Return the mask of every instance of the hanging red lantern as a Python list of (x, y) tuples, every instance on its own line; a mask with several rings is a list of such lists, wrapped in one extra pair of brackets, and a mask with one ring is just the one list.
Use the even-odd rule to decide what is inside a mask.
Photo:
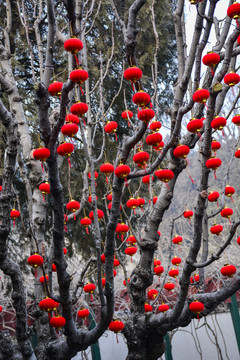
[(229, 220), (230, 223), (230, 217), (232, 216), (233, 212), (234, 211), (230, 208), (226, 207), (224, 207), (221, 211), (220, 215), (225, 218), (228, 218)]
[(181, 264), (181, 260), (182, 261), (180, 257), (174, 256), (174, 257), (171, 261), (173, 265), (178, 266)]
[(137, 81), (142, 77), (142, 73), (141, 69), (135, 66), (131, 66), (133, 67), (130, 67), (124, 71), (124, 75), (125, 79), (130, 81), (131, 83), (135, 83)]
[(235, 20), (239, 19), (240, 17), (240, 4), (236, 2), (233, 3), (233, 4), (228, 7), (227, 11), (227, 15), (231, 18)]
[[(98, 209), (97, 210), (98, 220), (101, 220), (104, 216), (104, 212), (102, 210)], [(89, 214), (89, 217), (93, 222), (94, 218), (94, 213), (92, 210)]]
[(168, 275), (174, 278), (176, 278), (179, 274), (179, 270), (175, 268), (172, 268), (169, 272), (168, 274), (170, 274)]
[(161, 151), (164, 146), (164, 142), (162, 141), (161, 141), (158, 146), (154, 146), (154, 150), (159, 151)]
[(232, 118), (232, 121), (235, 125), (240, 126), (240, 115), (238, 114)]
[[(111, 201), (108, 205), (108, 209), (111, 210), (112, 206), (112, 202)], [(121, 204), (119, 208), (120, 208), (120, 212), (122, 209)]]
[(233, 265), (225, 264), (221, 269), (221, 274), (224, 276), (228, 277), (232, 277), (236, 272), (236, 267)]
[(137, 251), (137, 247), (135, 246), (128, 246), (125, 250), (126, 255), (133, 256)]
[(116, 167), (115, 172), (114, 172), (117, 177), (120, 178), (125, 179), (129, 174), (131, 170), (129, 166), (125, 164), (120, 164), (120, 165)]
[(64, 255), (68, 254), (67, 253), (67, 248), (64, 247), (63, 250)]
[(206, 161), (206, 167), (210, 169), (215, 170), (219, 167), (220, 167), (222, 163), (221, 159), (214, 157), (212, 157)]
[(138, 152), (133, 156), (133, 161), (137, 164), (139, 168), (145, 168), (145, 165), (147, 161), (148, 161), (150, 156), (149, 156), (148, 152), (143, 151), (142, 152), (140, 148), (136, 151)]
[(143, 108), (145, 109), (140, 110), (137, 115), (139, 120), (143, 121), (143, 122), (147, 123), (151, 120), (152, 120), (155, 115), (155, 112), (151, 109), (147, 108)]
[(42, 265), (44, 260), (43, 261), (43, 257), (37, 253), (32, 254), (34, 255), (29, 256), (27, 261), (29, 265), (35, 269)]
[(107, 162), (103, 164), (100, 167), (100, 171), (106, 175), (106, 181), (108, 185), (108, 176), (112, 173), (114, 172), (114, 167), (111, 163)]
[(154, 259), (154, 267), (159, 266), (161, 265), (161, 261), (157, 259)]
[(211, 51), (209, 52), (204, 56), (202, 60), (203, 64), (210, 67), (210, 68), (214, 68), (220, 61), (220, 57), (219, 54), (215, 53)]
[(88, 283), (84, 286), (83, 290), (87, 293), (91, 295), (91, 301), (93, 301), (93, 297), (92, 295), (95, 289), (96, 289), (96, 285), (93, 283)]
[(39, 185), (39, 190), (43, 193), (41, 194), (45, 195), (50, 193), (50, 184), (48, 182), (44, 182), (46, 183), (43, 183)]
[(235, 153), (235, 157), (237, 158), (240, 158), (240, 149), (239, 147)]
[(114, 267), (118, 267), (120, 264), (119, 260), (116, 258), (114, 258), (114, 262), (113, 263)]
[[(126, 280), (124, 280), (123, 283), (124, 286), (126, 286)], [(127, 279), (128, 283), (130, 282), (130, 278)]]
[(49, 85), (48, 90), (49, 94), (52, 96), (61, 96), (61, 92), (63, 84), (64, 83), (60, 82), (54, 81), (53, 83)]
[(214, 118), (211, 122), (211, 127), (216, 130), (222, 130), (224, 126), (226, 126), (227, 121), (226, 120), (224, 117), (220, 117), (218, 116)]
[(136, 244), (137, 240), (136, 239), (133, 235), (131, 235), (127, 238), (126, 242), (127, 244), (132, 245)]
[(64, 46), (65, 50), (72, 53), (72, 54), (76, 54), (78, 52), (83, 48), (83, 44), (81, 40), (74, 37), (72, 37), (64, 42)]
[(112, 201), (112, 191), (111, 193), (107, 195), (107, 199), (108, 201)]
[(66, 320), (65, 318), (59, 315), (55, 315), (57, 316), (53, 316), (50, 320), (50, 326), (51, 326), (59, 330), (61, 328), (65, 326)]
[(121, 234), (121, 239), (123, 240), (124, 233), (125, 235), (129, 230), (129, 229), (128, 225), (122, 222), (117, 224), (115, 232), (118, 234)]
[(61, 144), (57, 147), (57, 152), (60, 156), (64, 156), (67, 157), (69, 165), (69, 167), (71, 167), (70, 160), (69, 158), (74, 149), (74, 145), (71, 143), (65, 142)]
[(57, 272), (57, 269), (56, 264), (52, 263), (52, 272)]
[(213, 234), (220, 235), (220, 234), (223, 230), (223, 226), (219, 224), (217, 224), (213, 225), (210, 229), (210, 232)]
[(150, 182), (150, 175), (146, 175), (142, 177), (142, 182), (145, 184), (149, 184)]
[(88, 309), (82, 308), (84, 309), (79, 310), (77, 314), (78, 318), (85, 319), (89, 316), (90, 313)]
[[(70, 74), (70, 80), (79, 84), (80, 85), (84, 83), (88, 78), (88, 72), (80, 68), (80, 69), (73, 70)], [(71, 109), (70, 111), (72, 112)]]
[(158, 276), (161, 276), (164, 271), (164, 270), (163, 266), (159, 265), (160, 266), (154, 266), (154, 274)]
[(193, 212), (194, 211), (190, 210), (187, 209), (183, 214), (184, 217), (190, 219), (191, 219), (192, 215), (193, 217)]
[(157, 298), (158, 292), (156, 289), (150, 289), (148, 292), (148, 298), (151, 300), (155, 300), (156, 296)]
[(61, 129), (62, 134), (65, 136), (73, 137), (77, 133), (79, 129), (78, 125), (77, 125), (74, 123), (66, 123), (68, 124), (64, 124)]
[(200, 302), (197, 300), (195, 301), (191, 303), (190, 303), (189, 307), (190, 311), (191, 311), (196, 314), (199, 319), (199, 315), (204, 309), (204, 304)]
[[(50, 152), (49, 149), (41, 147), (38, 147), (40, 148), (34, 150), (33, 152), (33, 156), (36, 160), (40, 160), (42, 163), (50, 156)], [(43, 167), (43, 163), (42, 166), (42, 170), (44, 170)]]
[(194, 102), (201, 103), (206, 103), (206, 102), (210, 95), (209, 91), (207, 89), (203, 89), (199, 88), (200, 89), (197, 89), (194, 93), (192, 97)]
[(221, 148), (221, 143), (217, 141), (214, 139), (211, 144), (211, 147), (214, 152), (215, 152)]
[(231, 87), (239, 83), (240, 79), (240, 76), (236, 73), (232, 71), (229, 72), (229, 73), (224, 76), (224, 82)]
[(104, 128), (104, 131), (107, 133), (111, 134), (115, 133), (115, 137), (117, 141), (117, 137), (116, 132), (118, 126), (117, 122), (113, 121), (108, 121)]
[(219, 193), (216, 191), (210, 191), (209, 196), (208, 194), (208, 199), (210, 202), (214, 202), (218, 200), (219, 196)]
[(173, 171), (168, 169), (160, 169), (156, 171), (155, 170), (155, 174), (158, 178), (160, 180), (166, 183), (173, 179), (174, 175)]
[(73, 123), (77, 125), (79, 125), (80, 121), (77, 115), (71, 114), (67, 114), (65, 118), (65, 122), (68, 123)]
[(194, 274), (194, 276), (192, 277), (190, 277), (190, 282), (191, 284), (198, 283), (200, 281), (200, 277), (199, 274)]
[(151, 146), (158, 146), (162, 140), (162, 135), (159, 133), (158, 133), (153, 132), (149, 134), (146, 138), (146, 143)]
[(78, 201), (72, 200), (69, 202), (68, 202), (66, 206), (67, 210), (73, 213), (74, 213), (74, 220), (76, 220), (75, 212), (80, 209), (80, 203)]
[(86, 112), (87, 114), (88, 109), (88, 105), (86, 103), (78, 101), (78, 102), (72, 105), (70, 109), (71, 113), (77, 116), (82, 117)]
[(145, 302), (144, 307), (145, 313), (150, 312), (153, 310), (152, 306), (150, 304), (146, 303)]
[(138, 205), (142, 210), (143, 211), (143, 209), (142, 209), (144, 204), (145, 204), (145, 199), (141, 197), (139, 197), (137, 198), (138, 204)]
[(105, 259), (105, 254), (102, 254), (101, 257), (101, 262), (104, 263), (105, 263), (106, 257)]
[(105, 287), (106, 283), (106, 281), (105, 277), (102, 277), (101, 281), (102, 283), (102, 287)]
[(2, 185), (0, 185), (0, 193), (2, 190)]
[(154, 132), (155, 131), (159, 131), (161, 127), (161, 123), (160, 122), (155, 120), (155, 121), (152, 122), (149, 127), (150, 127), (150, 130)]
[(229, 197), (233, 197), (232, 196), (235, 192), (235, 191), (234, 187), (227, 185), (225, 188), (225, 195)]
[(40, 309), (45, 311), (48, 312), (53, 311), (51, 310), (56, 310), (59, 304), (59, 303), (56, 302), (56, 301), (51, 298), (47, 297), (46, 297), (40, 301), (39, 304)]
[(46, 280), (47, 283), (49, 280), (49, 276), (47, 275), (44, 276), (46, 277), (42, 276), (40, 277), (39, 280), (41, 284), (44, 284)]
[(88, 226), (90, 226), (92, 222), (92, 220), (88, 217), (85, 216), (85, 217), (80, 220), (81, 225), (85, 227), (86, 229), (87, 234), (89, 234)]
[(159, 312), (163, 312), (164, 313), (169, 310), (169, 306), (167, 304), (161, 303), (163, 304), (159, 305), (158, 310)]
[(20, 216), (20, 212), (17, 210), (13, 208), (10, 213), (10, 216), (13, 221), (14, 227), (15, 225), (15, 220)]
[(112, 332), (117, 333), (123, 330), (124, 326), (123, 322), (118, 320), (113, 320), (115, 321), (110, 322), (109, 326), (109, 330), (114, 331)]
[[(94, 173), (95, 181), (97, 179), (99, 175), (97, 171), (95, 171)], [(91, 172), (88, 173), (88, 178), (91, 179)]]
[[(88, 198), (88, 201), (91, 205), (92, 203), (92, 198), (91, 194)], [(95, 196), (96, 202), (98, 200), (97, 196)]]
[(164, 284), (164, 289), (168, 291), (172, 291), (175, 287), (175, 284), (170, 282), (166, 282), (168, 283)]
[(157, 203), (158, 198), (159, 197), (155, 196), (153, 198), (153, 203), (155, 206), (156, 201)]
[(186, 145), (178, 145), (174, 150), (173, 152), (174, 156), (178, 158), (185, 159), (188, 154), (189, 154), (190, 150), (188, 146)]
[(198, 119), (192, 118), (187, 125), (187, 130), (192, 133), (199, 133), (203, 126), (203, 121), (202, 119)]
[(237, 240), (238, 245), (240, 245), (240, 237), (238, 237)]
[(123, 119), (127, 120), (128, 124), (129, 128), (130, 127), (129, 118), (130, 120), (133, 116), (133, 113), (131, 111), (127, 110), (123, 112), (122, 113), (121, 115)]
[(180, 245), (183, 240), (184, 239), (180, 236), (178, 235), (175, 235), (175, 236), (172, 240), (173, 243), (179, 245)]
[(138, 207), (139, 203), (138, 205), (138, 200), (133, 198), (132, 196), (127, 202), (126, 204), (128, 208), (132, 209), (133, 210), (134, 210)]
[(149, 102), (150, 104), (150, 95), (147, 93), (141, 90), (139, 91), (133, 95), (132, 99), (133, 103), (134, 103), (140, 107), (145, 107)]

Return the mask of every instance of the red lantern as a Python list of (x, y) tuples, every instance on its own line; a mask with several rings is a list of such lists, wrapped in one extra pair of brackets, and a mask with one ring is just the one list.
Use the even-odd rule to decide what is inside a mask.
[[(104, 212), (102, 210), (98, 209), (97, 210), (98, 220), (102, 219), (104, 216)], [(89, 217), (92, 221), (94, 218), (94, 213), (92, 210), (89, 214)]]
[(129, 174), (131, 170), (130, 167), (124, 164), (120, 164), (120, 165), (116, 167), (115, 171), (115, 175), (119, 178), (125, 179)]
[(104, 128), (105, 132), (110, 134), (115, 133), (116, 140), (117, 140), (116, 131), (118, 126), (117, 122), (113, 121), (108, 122), (110, 121), (108, 121)]
[(235, 191), (234, 187), (227, 185), (225, 188), (225, 195), (229, 197), (231, 197), (235, 192)]
[(230, 218), (232, 216), (233, 212), (234, 211), (230, 208), (226, 207), (224, 207), (221, 211), (220, 215), (223, 217), (228, 218), (230, 222)]
[(168, 169), (160, 169), (156, 171), (155, 174), (158, 178), (160, 180), (166, 183), (170, 181), (172, 178), (173, 180), (174, 175), (173, 171)]
[(46, 183), (43, 183), (39, 185), (39, 189), (42, 193), (43, 195), (51, 193), (50, 192), (50, 184), (48, 182), (44, 182)]
[(105, 263), (105, 254), (102, 254), (101, 257), (101, 262), (104, 263)]
[(0, 185), (0, 193), (2, 190), (2, 185)]
[(137, 247), (135, 246), (128, 246), (125, 250), (126, 255), (133, 256), (137, 251)]
[(20, 212), (17, 210), (13, 208), (10, 213), (10, 216), (13, 221), (17, 219), (20, 215)]
[(106, 281), (105, 277), (102, 277), (101, 282), (102, 280), (102, 287), (105, 287), (106, 283)]
[(32, 255), (28, 258), (28, 260), (27, 261), (30, 266), (36, 269), (37, 268), (42, 265), (44, 260), (42, 259), (44, 258), (37, 253), (36, 253)]
[(100, 171), (106, 175), (106, 181), (108, 185), (108, 176), (112, 173), (114, 172), (114, 167), (111, 163), (107, 162), (103, 164), (100, 167)]
[(120, 233), (121, 235), (122, 241), (123, 239), (123, 235), (127, 233), (129, 230), (128, 224), (127, 226), (126, 224), (122, 222), (117, 224), (115, 232), (118, 234)]
[(174, 257), (171, 261), (173, 265), (178, 266), (181, 264), (181, 258), (176, 256), (174, 256)]
[(76, 54), (78, 52), (83, 48), (83, 44), (81, 40), (76, 38), (70, 38), (64, 42), (64, 46), (65, 50), (72, 53), (72, 54)]
[(173, 152), (174, 156), (178, 158), (185, 159), (188, 154), (189, 154), (190, 150), (188, 146), (186, 145), (178, 145), (174, 150)]
[(132, 99), (133, 103), (134, 103), (140, 107), (144, 107), (150, 102), (150, 98), (149, 94), (141, 90), (139, 91), (133, 95)]
[(169, 272), (169, 276), (176, 278), (179, 274), (179, 270), (175, 268), (172, 268)]
[(237, 158), (240, 158), (240, 149), (239, 147), (235, 153), (235, 157)]
[(168, 283), (164, 284), (164, 289), (168, 291), (172, 291), (175, 287), (175, 284), (170, 282), (166, 282)]
[(137, 81), (142, 77), (142, 73), (141, 69), (135, 66), (133, 66), (129, 68), (124, 71), (124, 75), (125, 79), (130, 81), (131, 83), (135, 83)]
[[(94, 173), (95, 181), (98, 177), (99, 176), (97, 171), (95, 171)], [(88, 173), (88, 178), (91, 179), (91, 172)]]
[(43, 276), (40, 277), (39, 280), (41, 284), (44, 284), (46, 280), (47, 283), (49, 280), (49, 279), (48, 275), (45, 275), (45, 277)]
[(0, 307), (0, 311), (1, 313), (3, 309), (1, 305)]
[(209, 91), (207, 89), (203, 89), (199, 88), (200, 89), (197, 89), (194, 93), (192, 97), (194, 102), (201, 103), (206, 103), (206, 102), (210, 95)]
[(61, 92), (63, 84), (62, 82), (58, 82), (57, 81), (53, 82), (53, 83), (49, 85), (48, 90), (49, 94), (52, 96), (61, 96)]
[(50, 152), (49, 149), (41, 147), (38, 147), (40, 148), (34, 150), (33, 152), (33, 156), (36, 160), (40, 160), (42, 162), (46, 161), (46, 159), (50, 156)]
[(72, 200), (69, 202), (68, 202), (66, 206), (67, 210), (73, 213), (74, 213), (74, 220), (76, 220), (75, 212), (80, 209), (80, 203), (78, 201)]
[(53, 311), (51, 310), (56, 310), (59, 304), (54, 300), (51, 298), (47, 297), (43, 299), (39, 302), (39, 305), (40, 309), (45, 311), (48, 312)]
[(146, 184), (149, 184), (150, 182), (150, 175), (146, 175), (142, 177), (142, 182)]
[(232, 277), (236, 272), (236, 267), (233, 265), (225, 264), (221, 269), (221, 274), (224, 276), (228, 277)]
[(110, 322), (109, 326), (109, 330), (114, 331), (112, 332), (117, 333), (123, 330), (124, 326), (123, 322), (122, 322), (118, 320), (113, 320), (115, 321)]
[(233, 3), (233, 4), (228, 7), (227, 11), (227, 15), (231, 18), (235, 20), (239, 19), (240, 17), (240, 4), (236, 2)]
[(82, 102), (80, 102), (80, 101), (72, 105), (70, 109), (71, 113), (77, 116), (78, 116), (82, 117), (86, 112), (87, 114), (88, 109), (88, 105), (86, 103)]
[(220, 149), (221, 147), (221, 143), (215, 140), (213, 140), (211, 144), (211, 147), (214, 152)]
[(217, 168), (221, 166), (222, 162), (221, 159), (214, 157), (212, 157), (206, 161), (206, 167), (212, 169), (212, 170), (216, 170)]
[(63, 250), (64, 255), (68, 254), (67, 253), (67, 248), (64, 247)]
[(232, 72), (230, 72), (224, 76), (224, 82), (231, 87), (239, 83), (240, 79), (240, 77), (237, 73), (230, 71)]
[(159, 265), (160, 266), (154, 266), (154, 271), (155, 275), (160, 276), (161, 276), (164, 271), (164, 270), (163, 266)]
[(65, 142), (61, 144), (57, 147), (57, 153), (61, 156), (70, 157), (70, 156), (74, 149), (74, 145), (71, 143)]
[(210, 191), (209, 196), (208, 194), (208, 199), (210, 202), (214, 202), (218, 200), (219, 196), (219, 193), (216, 191)]
[(53, 328), (59, 329), (65, 326), (66, 320), (65, 318), (59, 315), (55, 315), (57, 316), (53, 316), (50, 320), (50, 326), (55, 327)]
[(198, 316), (204, 309), (204, 304), (200, 302), (197, 300), (195, 301), (191, 303), (190, 303), (189, 307), (190, 311), (191, 311), (197, 315), (199, 319), (199, 316)]
[(158, 146), (154, 146), (154, 150), (159, 151), (161, 151), (164, 146), (164, 142), (162, 141), (161, 141)]
[(156, 296), (157, 298), (158, 292), (156, 289), (150, 289), (148, 292), (148, 298), (151, 300), (155, 300)]
[(161, 265), (161, 261), (157, 259), (155, 259), (154, 262), (154, 267), (159, 266)]
[(57, 272), (57, 269), (56, 264), (52, 263), (52, 272)]
[(115, 258), (114, 259), (114, 264), (113, 262), (114, 267), (118, 267), (120, 264), (119, 260)]
[(202, 60), (203, 64), (210, 67), (211, 68), (215, 67), (220, 61), (220, 57), (219, 54), (212, 52), (208, 52), (203, 58)]
[(121, 115), (123, 119), (129, 120), (128, 119), (129, 117), (131, 119), (133, 117), (133, 113), (131, 111), (127, 110), (125, 111), (123, 111)]
[(79, 125), (80, 121), (78, 117), (78, 116), (72, 114), (68, 114), (65, 118), (65, 122), (68, 123), (73, 123), (77, 125)]
[(89, 226), (91, 225), (92, 221), (90, 218), (85, 216), (85, 217), (80, 220), (81, 225), (85, 227), (86, 229), (87, 234), (89, 234), (88, 227)]
[(192, 133), (199, 133), (203, 126), (203, 121), (202, 119), (198, 119), (192, 118), (187, 125), (187, 130)]
[(149, 126), (151, 131), (159, 131), (161, 127), (161, 123), (158, 121), (154, 121), (149, 125), (151, 126)]
[(153, 203), (155, 206), (156, 201), (157, 203), (158, 198), (159, 197), (155, 196), (153, 198)]
[(84, 309), (79, 310), (77, 314), (78, 318), (85, 319), (89, 316), (90, 313), (88, 309), (82, 308)]
[(126, 204), (128, 208), (130, 208), (134, 210), (136, 209), (139, 204), (137, 199), (134, 199), (132, 196), (127, 202)]
[(133, 157), (133, 161), (137, 164), (138, 164), (139, 169), (140, 168), (145, 168), (145, 165), (146, 163), (149, 159), (149, 154), (147, 152), (143, 151), (140, 150), (142, 149), (138, 149), (138, 151)]
[(220, 234), (223, 230), (223, 226), (219, 224), (217, 224), (213, 225), (210, 229), (210, 232), (213, 234), (220, 235)]
[(139, 197), (137, 198), (138, 204), (138, 205), (142, 210), (143, 211), (143, 209), (142, 209), (144, 204), (145, 204), (145, 202), (144, 198)]
[(152, 306), (150, 304), (146, 303), (145, 302), (144, 307), (145, 313), (150, 312), (153, 310)]
[(78, 125), (77, 125), (74, 123), (68, 123), (64, 125), (63, 125), (61, 129), (62, 134), (65, 136), (73, 137), (76, 133), (77, 135), (78, 129), (79, 131)]
[(158, 146), (162, 140), (162, 135), (159, 133), (155, 133), (153, 132), (147, 136), (146, 139), (146, 143), (151, 146)]
[(235, 125), (240, 126), (240, 115), (238, 114), (232, 118), (232, 121)]
[(143, 109), (138, 112), (138, 119), (146, 123), (147, 123), (151, 120), (152, 120), (155, 115), (155, 112), (153, 110), (148, 108), (145, 108)]
[[(88, 201), (91, 205), (92, 203), (92, 196), (89, 196), (88, 199)], [(95, 196), (96, 202), (98, 198), (96, 197), (98, 196)]]
[(107, 199), (108, 201), (112, 201), (112, 193), (111, 193), (107, 195)]
[[(126, 280), (124, 280), (123, 283), (124, 286), (126, 286)], [(127, 279), (128, 283), (130, 282), (130, 278)]]
[(183, 240), (184, 239), (180, 236), (176, 235), (175, 236), (172, 240), (173, 243), (179, 245), (180, 245)]
[(226, 120), (224, 117), (220, 117), (218, 116), (214, 118), (211, 122), (211, 127), (216, 130), (222, 130), (224, 126), (226, 126), (227, 121)]
[(163, 313), (169, 310), (169, 306), (167, 304), (161, 303), (163, 304), (159, 305), (158, 310), (159, 312), (163, 312)]
[(240, 237), (238, 237), (237, 240), (238, 245), (240, 245)]
[[(77, 70), (73, 70), (70, 74), (70, 80), (79, 84), (80, 85), (84, 83), (88, 78), (88, 72), (82, 69), (75, 69)], [(70, 111), (72, 112), (71, 109)]]
[(198, 283), (200, 281), (200, 277), (199, 274), (194, 274), (194, 276), (192, 277), (190, 277), (190, 282), (191, 284)]
[(131, 235), (127, 238), (126, 243), (133, 245), (136, 244), (137, 240), (136, 239), (133, 235)]
[(92, 295), (95, 289), (96, 289), (96, 285), (93, 283), (88, 283), (84, 286), (83, 290), (87, 293), (91, 295), (91, 301), (93, 301), (93, 297)]
[(192, 215), (193, 217), (193, 212), (194, 211), (190, 210), (187, 209), (183, 214), (184, 217), (190, 219), (191, 219)]

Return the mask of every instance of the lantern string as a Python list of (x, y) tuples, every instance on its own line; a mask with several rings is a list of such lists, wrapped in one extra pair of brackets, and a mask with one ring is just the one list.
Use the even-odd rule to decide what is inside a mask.
[(77, 54), (74, 54), (75, 59), (77, 64), (77, 66), (79, 66), (79, 62)]
[(84, 227), (86, 228), (86, 232), (89, 236), (89, 233), (88, 226)]

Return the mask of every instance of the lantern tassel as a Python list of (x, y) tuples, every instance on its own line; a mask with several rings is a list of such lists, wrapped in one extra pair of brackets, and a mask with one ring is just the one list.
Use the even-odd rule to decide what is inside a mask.
[(67, 232), (68, 230), (68, 229), (67, 225), (64, 225), (64, 231)]
[(128, 187), (128, 182), (126, 177), (125, 180), (125, 186)]
[(205, 101), (204, 106), (206, 106), (208, 112), (209, 109), (206, 102)]
[(170, 189), (167, 183), (165, 183), (165, 184), (168, 190), (169, 189)]
[(43, 162), (41, 162), (41, 166), (43, 173), (44, 171), (44, 169)]
[(198, 323), (200, 320), (199, 314), (198, 313), (197, 315)]
[(84, 92), (81, 86), (79, 85), (82, 96), (84, 96)]
[(109, 182), (108, 181), (108, 177), (106, 175), (106, 181), (107, 185)]
[(211, 68), (211, 73), (214, 78), (215, 70), (214, 72), (213, 68)]
[(134, 84), (135, 83), (131, 82), (133, 92), (135, 92)]
[(91, 293), (90, 297), (91, 303), (93, 300), (93, 295)]
[(118, 344), (119, 342), (118, 337), (116, 332), (116, 338)]
[(51, 312), (48, 312), (48, 317), (50, 321), (51, 317), (52, 319)]
[(236, 23), (239, 28), (240, 26), (240, 25), (237, 19), (236, 18)]
[(43, 198), (44, 203), (45, 201), (45, 199), (44, 194), (42, 194)]
[(121, 240), (123, 243), (124, 237), (123, 232), (121, 235)]
[(78, 58), (76, 54), (74, 54), (75, 59), (78, 66), (79, 66), (79, 63)]
[(231, 221), (229, 217), (229, 222), (231, 225)]
[(214, 176), (215, 180), (217, 180), (216, 171), (215, 169), (214, 171)]
[(13, 220), (13, 225), (15, 228), (15, 220)]
[(115, 132), (115, 140), (118, 141), (117, 134)]
[(76, 220), (76, 215), (74, 211), (74, 220)]
[(89, 231), (87, 226), (86, 228), (86, 232), (89, 236)]
[(223, 130), (222, 129), (222, 134), (225, 138), (225, 134)]
[(233, 204), (233, 202), (234, 202), (232, 197), (230, 197)]
[(67, 157), (68, 162), (69, 166), (70, 169), (71, 167), (71, 162), (69, 157)]
[(219, 207), (219, 204), (217, 200), (217, 207)]
[(203, 141), (203, 139), (200, 132), (197, 133), (199, 137), (200, 142), (201, 141)]
[(134, 215), (136, 215), (136, 210), (134, 208)]
[(130, 123), (128, 119), (127, 123), (128, 121), (128, 127), (130, 127)]
[(132, 262), (132, 255), (131, 257), (131, 264)]

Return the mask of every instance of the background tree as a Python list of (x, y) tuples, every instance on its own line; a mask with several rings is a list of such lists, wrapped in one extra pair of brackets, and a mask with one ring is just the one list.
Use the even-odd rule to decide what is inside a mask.
[[(128, 359), (158, 359), (164, 351), (164, 334), (180, 326), (187, 326), (195, 316), (206, 316), (240, 288), (239, 274), (229, 279), (220, 275), (222, 253), (232, 262), (228, 249), (240, 223), (236, 209), (230, 223), (219, 214), (229, 202), (225, 195), (225, 186), (234, 179), (233, 167), (238, 140), (230, 120), (224, 137), (213, 124), (214, 117), (225, 112), (228, 119), (236, 114), (238, 97), (232, 86), (240, 79), (227, 81), (225, 75), (236, 68), (236, 60), (239, 50), (237, 39), (240, 33), (239, 24), (230, 18), (240, 16), (240, 11), (234, 8), (220, 23), (214, 15), (218, 1), (197, 1), (190, 7), (195, 16), (195, 26), (190, 47), (187, 52), (184, 12), (185, 1), (180, 0), (176, 2), (139, 0), (117, 2), (111, 1), (52, 1), (14, 2), (10, 0), (1, 5), (0, 85), (2, 90), (0, 102), (1, 138), (2, 188), (0, 200), (0, 267), (11, 287), (11, 299), (16, 312), (16, 333), (17, 345), (9, 338), (6, 346), (5, 336), (0, 337), (2, 356), (11, 359), (69, 359), (95, 342), (101, 337), (111, 321), (119, 318), (124, 324), (123, 332), (129, 349)], [(139, 121), (140, 108), (146, 110), (152, 108), (165, 133), (164, 146), (151, 148), (145, 141), (149, 131), (149, 121)], [(88, 303), (98, 322), (94, 329), (88, 331), (83, 323), (75, 321), (77, 311), (91, 295), (83, 295), (83, 287), (89, 281), (98, 284), (93, 303)], [(173, 283), (175, 296), (171, 302), (164, 287), (168, 279), (172, 256), (180, 254), (171, 240), (179, 233), (183, 238), (180, 273)], [(63, 136), (63, 126), (72, 104), (79, 101), (89, 106), (85, 116), (80, 115), (79, 130), (70, 140)], [(114, 256), (119, 259), (124, 273), (130, 304), (123, 316), (114, 285)], [(129, 284), (128, 279), (130, 267), (124, 252), (128, 237), (123, 234), (116, 235), (117, 223), (128, 224), (128, 235), (135, 235), (138, 251), (138, 263), (132, 267)], [(229, 153), (215, 179), (212, 173), (217, 169), (216, 164), (209, 168), (206, 164), (213, 154), (212, 147), (213, 136), (219, 138)], [(95, 173), (104, 162), (113, 162), (115, 169), (127, 163), (132, 169), (127, 176), (111, 175), (107, 184), (103, 175), (95, 179)], [(208, 68), (204, 68), (201, 61), (214, 26), (217, 40), (212, 49), (219, 57), (218, 62), (210, 62)], [(123, 76), (124, 68), (139, 65), (144, 75), (132, 84), (126, 82)], [(70, 162), (57, 154), (58, 145), (65, 140), (75, 146)], [(25, 264), (30, 252), (43, 256), (44, 263), (30, 273)], [(66, 40), (75, 36), (82, 40), (83, 48), (75, 54), (65, 52)], [(72, 71), (80, 66), (90, 75), (83, 85), (71, 81)], [(132, 159), (139, 149), (150, 152), (150, 161), (139, 168)], [(31, 332), (27, 324), (28, 311), (34, 319), (34, 329), (39, 342), (34, 350), (30, 341)], [(138, 198), (136, 213), (126, 205), (129, 198), (145, 197), (144, 213), (139, 206)], [(94, 214), (89, 236), (78, 220), (90, 213), (91, 209)], [(155, 256), (160, 256), (165, 269), (160, 283), (154, 279), (156, 271)], [(49, 85), (54, 81), (63, 79), (61, 93), (54, 97), (49, 95)], [(117, 142), (113, 133), (108, 135), (103, 128), (110, 120), (118, 121)], [(142, 94), (144, 89), (152, 95), (144, 102), (130, 103), (133, 93)], [(219, 225), (224, 224), (223, 236), (212, 235), (209, 230), (213, 223), (213, 217)], [(179, 143), (191, 149), (190, 166), (182, 153), (176, 154)], [(32, 150), (40, 146), (50, 151), (50, 156), (43, 156), (41, 164)], [(211, 188), (220, 192), (218, 208), (207, 199)], [(186, 120), (204, 118), (204, 122), (189, 132), (186, 128)], [(205, 285), (205, 279), (211, 272), (216, 289), (209, 294)], [(47, 305), (47, 313), (39, 309), (39, 302), (44, 298), (53, 299), (54, 305)], [(66, 204), (74, 199), (79, 202), (81, 208), (66, 212)], [(50, 182), (50, 194), (43, 197), (38, 185)], [(11, 209), (17, 207), (20, 211), (21, 223), (9, 216)], [(159, 166), (171, 170), (169, 179), (164, 176), (160, 182)], [(124, 120), (120, 114), (128, 108), (138, 115)], [(188, 206), (193, 209), (193, 217), (189, 222), (183, 217)], [(168, 300), (170, 309), (164, 313), (157, 307)], [(62, 330), (54, 330), (50, 325), (60, 319)], [(145, 314), (145, 305), (147, 298), (153, 308), (152, 312)], [(200, 87), (207, 90), (206, 100), (196, 90)], [(31, 299), (31, 309), (27, 309), (26, 288)], [(145, 175), (150, 175), (149, 187), (141, 181)], [(103, 220), (98, 221), (98, 209), (104, 210)], [(157, 297), (149, 297), (148, 292), (155, 287)], [(4, 283), (5, 296), (9, 295), (9, 286)], [(66, 245), (68, 249), (68, 262), (63, 252)], [(111, 209), (106, 199), (112, 193)], [(228, 93), (233, 88), (232, 102)], [(43, 275), (45, 279), (41, 285), (39, 278)], [(104, 251), (104, 266), (100, 257)], [(200, 304), (202, 309), (190, 309)], [(200, 275), (199, 279), (193, 276), (197, 271)]]

